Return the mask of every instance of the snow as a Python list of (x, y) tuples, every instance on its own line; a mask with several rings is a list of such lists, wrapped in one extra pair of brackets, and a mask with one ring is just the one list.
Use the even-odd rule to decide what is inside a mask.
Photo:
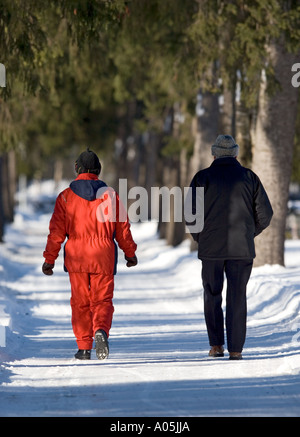
[[(53, 193), (54, 187), (49, 182), (42, 186), (30, 187), (22, 210), (18, 210), (13, 224), (7, 227), (5, 241), (0, 247), (0, 416), (22, 417), (97, 416), (114, 418), (121, 417), (272, 416), (300, 416), (300, 240), (286, 241), (286, 267), (268, 265), (253, 269), (248, 288), (248, 323), (247, 338), (242, 361), (229, 361), (227, 353), (224, 358), (214, 359), (208, 357), (209, 348), (203, 313), (203, 296), (201, 280), (201, 263), (194, 252), (190, 253), (188, 240), (176, 248), (168, 247), (164, 241), (157, 238), (155, 223), (134, 224), (131, 229), (138, 246), (139, 266), (127, 269), (121, 252), (119, 258), (118, 273), (115, 279), (114, 319), (110, 335), (110, 355), (107, 361), (98, 361), (93, 350), (91, 361), (78, 361), (73, 357), (77, 349), (70, 322), (70, 287), (67, 273), (63, 272), (61, 255), (58, 259), (53, 277), (46, 277), (41, 273), (42, 255), (47, 237), (51, 203), (51, 195), (43, 197), (44, 192)], [(42, 197), (47, 200), (47, 207), (41, 212), (35, 203)]]

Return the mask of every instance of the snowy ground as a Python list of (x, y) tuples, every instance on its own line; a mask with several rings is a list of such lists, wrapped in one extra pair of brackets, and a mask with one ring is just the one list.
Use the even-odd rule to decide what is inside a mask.
[(110, 340), (110, 358), (103, 362), (97, 360), (93, 350), (92, 361), (82, 362), (72, 358), (77, 349), (70, 323), (70, 290), (68, 276), (63, 272), (61, 255), (51, 278), (41, 273), (42, 256), (48, 231), (49, 214), (39, 214), (29, 211), (17, 214), (14, 224), (7, 228), (6, 241), (0, 248), (0, 325), (6, 325), (5, 332), (6, 347), (0, 347), (0, 416), (43, 416), (164, 417), (229, 416), (300, 416), (300, 241), (287, 241), (286, 246), (287, 267), (269, 266), (254, 269), (248, 286), (248, 329), (243, 362), (231, 362), (228, 358), (210, 359), (207, 355), (209, 349), (203, 315), (203, 302), (201, 280), (201, 262), (189, 250), (188, 241), (174, 249), (157, 239), (154, 224), (139, 224), (132, 227), (134, 237), (138, 244), (139, 265), (135, 268), (127, 269), (120, 255), (114, 301), (115, 311)]

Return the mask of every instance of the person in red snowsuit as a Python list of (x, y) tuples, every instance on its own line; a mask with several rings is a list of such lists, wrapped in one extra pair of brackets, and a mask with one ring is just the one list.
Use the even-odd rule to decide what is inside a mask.
[(88, 149), (79, 156), (75, 164), (75, 169), (79, 176), (68, 187), (58, 195), (49, 227), (49, 233), (45, 250), (43, 254), (45, 261), (42, 267), (43, 274), (52, 275), (55, 262), (61, 248), (62, 243), (67, 239), (64, 249), (64, 267), (69, 275), (71, 287), (72, 326), (79, 350), (74, 356), (79, 359), (90, 359), (94, 337), (97, 357), (102, 360), (107, 357), (109, 352), (108, 339), (112, 321), (114, 309), (113, 305), (114, 277), (117, 261), (117, 244), (124, 252), (128, 267), (135, 266), (138, 262), (135, 254), (137, 247), (132, 237), (130, 226), (126, 212), (121, 211), (121, 204), (117, 193), (98, 178), (101, 170), (101, 165), (95, 153)]

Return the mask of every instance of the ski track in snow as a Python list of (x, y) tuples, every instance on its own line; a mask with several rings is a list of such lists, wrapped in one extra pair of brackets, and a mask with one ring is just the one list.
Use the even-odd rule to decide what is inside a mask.
[(258, 416), (300, 416), (300, 241), (287, 241), (286, 246), (287, 267), (265, 266), (253, 269), (248, 288), (248, 328), (243, 361), (230, 362), (226, 353), (224, 358), (212, 359), (207, 356), (209, 348), (204, 320), (201, 278), (201, 263), (194, 252), (190, 253), (188, 240), (176, 248), (168, 247), (163, 240), (157, 239), (153, 222), (132, 225), (133, 235), (138, 244), (139, 265), (135, 268), (126, 269), (123, 254), (119, 253), (118, 273), (115, 279), (115, 312), (110, 337), (110, 357), (103, 362), (97, 360), (93, 350), (91, 361), (78, 361), (73, 356), (77, 349), (71, 326), (69, 277), (62, 270), (62, 254), (58, 259), (53, 277), (46, 277), (41, 273), (42, 256), (48, 231), (49, 214), (17, 213), (14, 224), (7, 228), (6, 241), (0, 248), (0, 325), (6, 325), (6, 347), (0, 347), (0, 416), (41, 417), (75, 416), (132, 417)]

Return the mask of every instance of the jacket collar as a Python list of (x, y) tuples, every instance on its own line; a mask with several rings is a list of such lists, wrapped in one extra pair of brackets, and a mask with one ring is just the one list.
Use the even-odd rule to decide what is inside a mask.
[(212, 162), (211, 166), (228, 165), (236, 165), (241, 166), (241, 165), (237, 160), (236, 158), (232, 157), (221, 157), (223, 158), (218, 158), (216, 159)]
[(78, 180), (98, 180), (98, 175), (97, 175), (93, 173), (82, 173), (78, 175), (75, 180), (77, 181)]

